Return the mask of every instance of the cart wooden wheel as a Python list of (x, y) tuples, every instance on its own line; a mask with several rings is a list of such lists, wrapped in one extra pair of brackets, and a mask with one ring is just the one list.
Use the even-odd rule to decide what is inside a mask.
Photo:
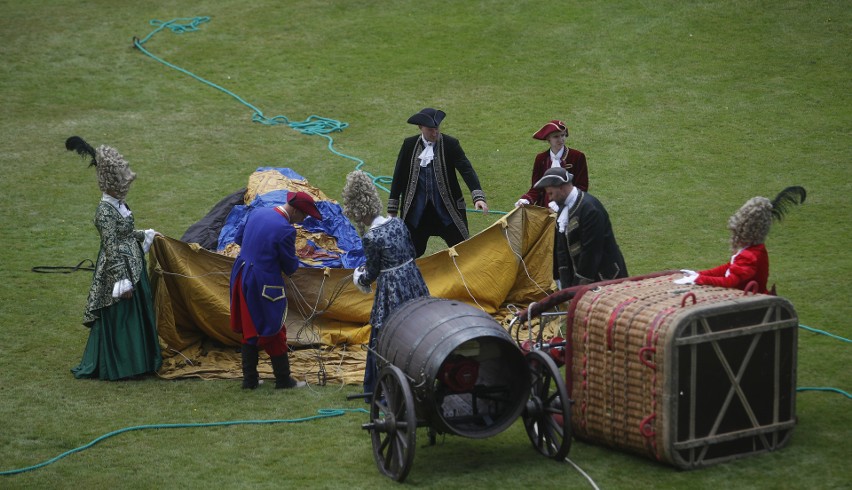
[(572, 436), (570, 418), (571, 411), (570, 402), (562, 375), (555, 363), (544, 351), (531, 351), (526, 357), (531, 377), (530, 395), (523, 414), (525, 428), (534, 448), (545, 456), (561, 461), (569, 454)]
[(372, 423), (365, 426), (371, 433), (374, 458), (381, 473), (399, 482), (404, 481), (413, 463), (417, 425), (413, 397), (407, 380), (401, 369), (389, 364), (380, 371), (371, 402), (370, 417)]

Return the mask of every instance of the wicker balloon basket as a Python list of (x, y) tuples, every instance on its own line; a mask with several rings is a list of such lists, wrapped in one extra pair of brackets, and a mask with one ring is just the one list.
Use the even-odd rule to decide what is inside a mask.
[(796, 356), (798, 319), (792, 305), (783, 298), (722, 288), (673, 284), (679, 273), (641, 279), (633, 278), (580, 289), (568, 308), (568, 326), (572, 342), (566, 354), (568, 387), (573, 400), (572, 421), (575, 437), (639, 454), (685, 469), (699, 467), (783, 447), (788, 441), (795, 423)]

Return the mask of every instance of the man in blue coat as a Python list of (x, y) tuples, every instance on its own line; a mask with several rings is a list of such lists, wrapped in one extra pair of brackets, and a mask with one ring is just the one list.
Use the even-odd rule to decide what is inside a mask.
[(242, 334), (242, 362), (243, 378), (242, 389), (256, 389), (259, 383), (257, 367), (259, 349), (263, 348), (270, 357), (276, 381), (275, 388), (289, 388), (305, 386), (305, 382), (298, 382), (290, 376), (285, 320), (287, 311), (287, 300), (282, 272), (291, 276), (300, 266), (295, 251), (296, 231), (292, 224), (302, 222), (308, 215), (318, 220), (323, 219), (311, 196), (303, 192), (289, 192), (286, 204), (272, 208), (256, 208), (251, 211), (243, 227), (238, 230), (234, 242), (242, 247), (232, 269), (230, 284), (230, 322), (232, 330)]

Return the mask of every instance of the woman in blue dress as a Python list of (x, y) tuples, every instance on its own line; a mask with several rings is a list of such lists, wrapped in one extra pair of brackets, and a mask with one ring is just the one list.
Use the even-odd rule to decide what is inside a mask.
[(367, 263), (355, 270), (353, 281), (360, 290), (366, 293), (371, 292), (371, 283), (376, 282), (375, 296), (370, 319), (371, 330), (364, 379), (364, 393), (372, 393), (376, 382), (377, 372), (375, 353), (376, 340), (386, 319), (397, 307), (409, 300), (429, 295), (429, 291), (415, 262), (416, 252), (405, 223), (398, 218), (387, 218), (380, 215), (382, 204), (372, 180), (363, 171), (357, 170), (348, 175), (342, 195), (344, 213), (356, 226), (361, 234)]

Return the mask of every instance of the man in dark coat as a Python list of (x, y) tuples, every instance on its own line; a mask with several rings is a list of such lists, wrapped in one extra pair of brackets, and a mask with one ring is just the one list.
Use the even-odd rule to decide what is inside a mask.
[(244, 226), (238, 229), (235, 241), (241, 248), (232, 270), (230, 282), (230, 325), (233, 331), (242, 334), (243, 389), (255, 389), (260, 382), (257, 369), (259, 348), (264, 349), (270, 357), (276, 381), (275, 388), (289, 388), (305, 386), (305, 382), (298, 382), (290, 376), (290, 371), (285, 321), (287, 310), (287, 300), (282, 272), (289, 276), (298, 269), (299, 263), (295, 248), (296, 230), (291, 224), (302, 222), (307, 216), (322, 220), (321, 216), (311, 196), (304, 192), (289, 192), (286, 204), (270, 208), (257, 207), (250, 212)]
[(466, 215), (466, 204), (455, 172), (460, 173), (471, 193), (475, 208), (487, 213), (488, 207), (476, 173), (457, 139), (440, 132), (439, 126), (446, 114), (442, 111), (426, 107), (406, 121), (419, 127), (421, 134), (407, 138), (403, 142), (395, 167), (388, 203), (388, 214), (395, 218), (398, 214), (408, 227), (414, 243), (417, 257), (423, 256), (430, 236), (441, 236), (450, 248), (469, 237)]
[(554, 277), (558, 279), (562, 288), (628, 276), (626, 265), (615, 238), (607, 211), (597, 198), (580, 190), (572, 184), (572, 175), (563, 168), (555, 167), (547, 170), (534, 187), (545, 190), (550, 200), (558, 203), (557, 220), (556, 261), (554, 265)]

